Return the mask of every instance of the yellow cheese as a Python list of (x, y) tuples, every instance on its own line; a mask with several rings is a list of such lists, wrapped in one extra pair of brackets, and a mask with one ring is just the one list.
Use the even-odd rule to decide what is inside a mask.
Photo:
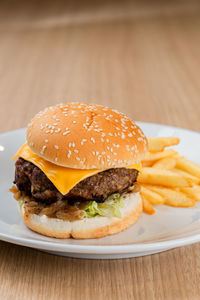
[[(67, 194), (74, 186), (84, 179), (100, 172), (105, 171), (102, 169), (76, 169), (59, 166), (45, 160), (32, 152), (32, 151), (27, 144), (26, 142), (18, 151), (13, 158), (14, 159), (18, 158), (16, 157), (21, 157), (26, 160), (33, 163), (35, 165), (43, 171), (49, 179), (63, 195)], [(140, 170), (141, 168), (140, 162), (139, 164), (135, 164), (128, 167), (128, 168)]]

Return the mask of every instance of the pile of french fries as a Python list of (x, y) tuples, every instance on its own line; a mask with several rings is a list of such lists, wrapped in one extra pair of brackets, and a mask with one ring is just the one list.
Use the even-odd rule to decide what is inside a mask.
[(149, 151), (142, 162), (142, 170), (138, 177), (138, 181), (141, 187), (140, 193), (143, 201), (143, 211), (149, 214), (154, 214), (155, 212), (153, 205), (156, 204), (164, 204), (176, 207), (191, 207), (195, 205), (195, 201), (200, 201), (200, 166), (197, 164), (183, 157), (176, 151), (172, 149), (165, 149), (170, 146), (178, 145), (180, 141), (179, 138), (171, 137), (153, 137), (148, 139)]

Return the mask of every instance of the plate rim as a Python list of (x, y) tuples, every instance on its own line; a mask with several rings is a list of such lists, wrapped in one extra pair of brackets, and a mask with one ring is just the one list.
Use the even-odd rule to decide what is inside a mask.
[(62, 244), (58, 244), (53, 242), (47, 241), (35, 241), (29, 238), (22, 238), (14, 237), (10, 235), (0, 233), (0, 240), (11, 243), (38, 249), (48, 250), (62, 252), (77, 253), (100, 254), (112, 254), (135, 253), (142, 252), (144, 253), (149, 251), (162, 250), (174, 248), (196, 243), (200, 241), (200, 234), (191, 235), (183, 238), (172, 239), (167, 241), (163, 241), (151, 243), (142, 243), (126, 245), (82, 245)]

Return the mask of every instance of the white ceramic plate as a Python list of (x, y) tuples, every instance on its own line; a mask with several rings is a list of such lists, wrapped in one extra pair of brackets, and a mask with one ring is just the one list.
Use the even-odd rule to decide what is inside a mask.
[[(9, 242), (42, 250), (61, 255), (68, 256), (86, 258), (120, 258), (142, 256), (167, 250), (172, 248), (194, 243), (200, 241), (200, 203), (196, 203), (196, 206), (192, 208), (173, 208), (168, 206), (162, 205), (155, 207), (157, 213), (152, 216), (143, 213), (137, 223), (121, 233), (108, 237), (97, 239), (77, 240), (69, 239), (65, 240), (48, 238), (33, 232), (26, 228), (21, 219), (18, 210), (17, 204), (8, 190), (12, 185), (12, 181), (14, 177), (14, 164), (10, 159), (25, 140), (25, 129), (18, 130), (6, 133), (0, 135), (0, 235), (0, 239)], [(194, 161), (200, 164), (200, 135), (199, 133), (173, 127), (149, 123), (138, 123), (141, 127), (147, 136), (176, 136), (181, 138), (181, 144), (176, 148), (181, 154)]]

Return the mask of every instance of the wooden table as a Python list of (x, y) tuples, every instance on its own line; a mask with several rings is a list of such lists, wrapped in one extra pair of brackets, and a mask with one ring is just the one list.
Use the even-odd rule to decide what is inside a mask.
[[(174, 125), (200, 131), (200, 6), (197, 1), (168, 2), (164, 3), (157, 1), (133, 2), (123, 1), (82, 1), (74, 3), (68, 2), (46, 1), (0, 1), (0, 132), (11, 130), (26, 126), (30, 118), (41, 109), (48, 105), (65, 101), (77, 100), (111, 106), (121, 110), (137, 120)], [(150, 256), (120, 260), (85, 260), (60, 257), (46, 254), (39, 251), (6, 243), (0, 241), (0, 299), (8, 300), (19, 299), (97, 299), (200, 299), (200, 244), (179, 248)]]

